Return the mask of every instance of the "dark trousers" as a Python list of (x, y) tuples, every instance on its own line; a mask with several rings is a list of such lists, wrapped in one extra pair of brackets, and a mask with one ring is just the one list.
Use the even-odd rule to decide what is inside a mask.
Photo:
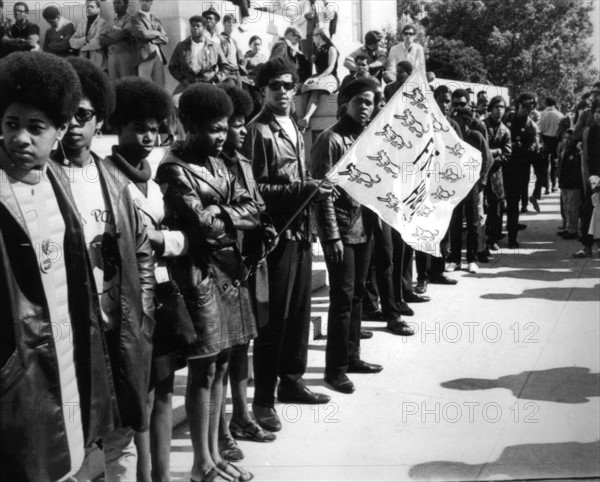
[(531, 167), (533, 163), (530, 159), (522, 159), (518, 162), (520, 163), (521, 171), (519, 179), (519, 193), (521, 204), (522, 209), (526, 209), (528, 207), (529, 199), (529, 185), (531, 173)]
[(487, 209), (487, 214), (485, 227), (485, 231), (489, 242), (494, 243), (500, 239), (502, 232), (502, 202), (493, 191), (490, 187), (486, 193), (488, 206)]
[(580, 217), (581, 239), (583, 246), (590, 248), (593, 246), (593, 235), (588, 234), (593, 214), (594, 207), (592, 203), (591, 194), (591, 190), (588, 186), (587, 192), (586, 190), (582, 191), (582, 203), (580, 209)]
[(249, 0), (232, 0), (232, 3), (239, 7), (240, 9), (240, 14), (242, 19), (247, 17), (250, 15), (249, 8), (249, 4), (250, 4)]
[(558, 137), (554, 137), (546, 136), (542, 135), (542, 140), (544, 144), (546, 153), (545, 155), (548, 160), (550, 168), (550, 181), (552, 188), (556, 188), (557, 182), (556, 174), (558, 159), (558, 145), (559, 141)]
[(503, 167), (503, 176), (506, 201), (506, 211), (508, 236), (509, 242), (516, 241), (518, 230), (519, 212), (520, 180), (523, 169), (520, 168), (518, 159)]
[(344, 254), (342, 263), (327, 263), (330, 288), (330, 305), (328, 313), (328, 321), (325, 377), (334, 378), (345, 375), (349, 362), (360, 358), (360, 333), (362, 309), (362, 301), (365, 291), (365, 283), (370, 260), (370, 255), (372, 248), (371, 241), (366, 243), (354, 244), (344, 244)]
[[(398, 303), (404, 303), (404, 296), (407, 291), (412, 291), (412, 258), (414, 250), (405, 243), (398, 231), (392, 229), (392, 237), (394, 249), (393, 254), (393, 275), (394, 297)], [(410, 267), (406, 267), (407, 263), (411, 265)]]
[(372, 312), (377, 310), (379, 298), (383, 315), (386, 319), (395, 319), (401, 316), (394, 292), (394, 283), (393, 279), (394, 269), (394, 247), (392, 237), (392, 228), (384, 222), (377, 221), (373, 223), (373, 239), (371, 260), (367, 277), (365, 295), (363, 302), (365, 311)]
[(477, 261), (479, 217), (478, 210), (479, 194), (477, 185), (476, 184), (463, 200), (454, 209), (450, 225), (450, 254), (447, 261), (460, 264), (462, 256), (462, 228), (463, 212), (466, 219), (467, 228), (466, 257), (468, 263)]
[(545, 153), (539, 155), (533, 163), (534, 171), (536, 178), (534, 189), (532, 194), (536, 199), (540, 199), (542, 190), (542, 188), (548, 188), (548, 173), (550, 162), (549, 158), (548, 158)]
[(269, 294), (270, 308), (268, 322), (259, 332), (254, 342), (254, 362), (255, 388), (254, 403), (266, 406), (273, 406), (275, 389), (278, 375), (283, 383), (292, 383), (298, 381), (305, 372), (307, 364), (307, 355), (310, 324), (312, 265), (312, 251), (309, 243), (282, 239), (277, 246), (268, 256), (267, 260), (269, 280)]
[(449, 235), (448, 231), (440, 244), (440, 248), (442, 256), (440, 257), (436, 257), (421, 251), (415, 251), (415, 263), (417, 271), (417, 281), (427, 281), (431, 278), (443, 275), (445, 268), (445, 261), (448, 254), (448, 245)]

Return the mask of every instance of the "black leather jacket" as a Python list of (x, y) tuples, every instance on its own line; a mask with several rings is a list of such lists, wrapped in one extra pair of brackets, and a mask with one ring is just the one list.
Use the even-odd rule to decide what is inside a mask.
[[(307, 197), (315, 188), (306, 184), (306, 180), (310, 179), (306, 166), (303, 136), (296, 127), (298, 141), (296, 147), (276, 119), (269, 107), (265, 106), (261, 111), (247, 126), (248, 131), (243, 148), (243, 155), (251, 160), (255, 179), (258, 184), (258, 189), (266, 205), (266, 211), (272, 218), (274, 227), (279, 231)], [(310, 240), (309, 211), (307, 207), (294, 221), (281, 237), (285, 239), (298, 240)]]
[[(315, 213), (319, 237), (322, 243), (341, 239), (345, 244), (354, 244), (366, 242), (372, 233), (372, 216), (368, 216), (362, 205), (355, 200), (344, 191), (340, 189), (340, 196), (334, 201), (330, 198), (315, 204)], [(350, 148), (364, 128), (357, 124), (349, 116), (344, 116), (333, 126), (321, 133), (313, 145), (311, 151), (311, 173), (315, 179), (322, 179)]]

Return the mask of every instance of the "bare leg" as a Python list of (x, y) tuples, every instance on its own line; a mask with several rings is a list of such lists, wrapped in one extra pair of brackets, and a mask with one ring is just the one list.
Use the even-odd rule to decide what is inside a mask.
[(174, 372), (168, 378), (157, 383), (155, 389), (154, 405), (151, 417), (150, 430), (150, 441), (152, 465), (152, 482), (170, 482), (170, 454), (173, 424), (172, 401), (174, 378)]
[[(137, 462), (137, 478), (138, 482), (151, 482), (151, 478), (150, 465), (151, 467), (150, 442), (150, 434), (149, 430), (144, 432), (134, 432), (134, 441), (138, 455)], [(151, 412), (154, 400), (154, 390), (151, 390), (148, 394), (147, 398), (148, 408), (148, 413)]]
[(215, 378), (216, 368), (216, 356), (206, 358), (192, 359), (188, 360), (188, 383), (185, 404), (189, 425), (192, 444), (194, 452), (194, 460), (191, 473), (191, 477), (196, 480), (200, 480), (204, 473), (216, 465), (210, 454), (209, 431), (211, 413), (219, 413), (219, 411), (211, 408), (212, 397), (211, 392)]
[(316, 111), (321, 100), (323, 96), (323, 94), (317, 91), (312, 91), (308, 102), (308, 106), (305, 112), (303, 119), (307, 127), (310, 122), (312, 116)]
[(248, 370), (248, 354), (249, 344), (244, 344), (234, 348), (231, 353), (229, 367), (229, 375), (231, 387), (233, 410), (232, 418), (238, 421), (248, 422), (250, 419), (248, 411), (247, 396)]

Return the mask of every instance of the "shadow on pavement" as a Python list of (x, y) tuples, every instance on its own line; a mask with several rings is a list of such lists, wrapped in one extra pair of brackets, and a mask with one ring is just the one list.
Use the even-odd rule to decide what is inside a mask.
[(479, 379), (465, 378), (443, 382), (440, 386), (450, 389), (466, 391), (502, 388), (510, 390), (516, 398), (523, 399), (575, 404), (589, 402), (591, 397), (600, 397), (600, 373), (591, 373), (588, 368), (580, 367), (564, 367), (546, 370), (522, 372), (516, 375), (509, 375), (495, 379)]
[(598, 302), (600, 284), (596, 284), (593, 288), (576, 288), (572, 287), (556, 288), (550, 288), (528, 289), (519, 294), (511, 293), (492, 293), (481, 295), (481, 299), (498, 300), (507, 300), (528, 298), (541, 299), (545, 299), (553, 301), (561, 301), (565, 300), (578, 301), (591, 301)]
[(571, 480), (575, 477), (597, 477), (600, 473), (600, 441), (586, 443), (571, 442), (547, 444), (529, 444), (510, 446), (504, 449), (499, 458), (493, 462), (482, 464), (470, 464), (448, 461), (436, 461), (415, 465), (409, 470), (409, 475), (412, 479), (425, 480), (486, 480), (491, 478), (534, 479), (550, 478), (554, 480), (564, 478)]

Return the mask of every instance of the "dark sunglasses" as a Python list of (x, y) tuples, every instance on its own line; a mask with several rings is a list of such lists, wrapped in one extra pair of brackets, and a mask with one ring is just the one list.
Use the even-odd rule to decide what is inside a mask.
[(95, 115), (97, 113), (93, 110), (79, 107), (74, 116), (78, 123), (86, 123), (90, 121)]
[(268, 83), (269, 88), (274, 91), (278, 91), (279, 90), (283, 87), (286, 91), (292, 90), (296, 88), (296, 84), (297, 83), (293, 82), (274, 81)]
[(467, 105), (467, 103), (465, 102), (453, 102), (452, 105), (454, 107), (458, 107), (458, 108), (462, 107), (466, 107)]
[(403, 35), (410, 36), (416, 36), (416, 33), (414, 32), (403, 32)]

